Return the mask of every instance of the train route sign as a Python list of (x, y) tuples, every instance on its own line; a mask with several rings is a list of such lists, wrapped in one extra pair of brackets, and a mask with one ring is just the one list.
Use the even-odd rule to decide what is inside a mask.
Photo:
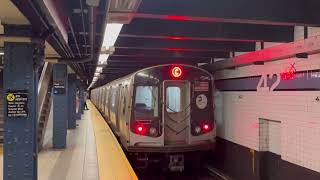
[(8, 118), (23, 117), (28, 117), (28, 99), (29, 101), (28, 95), (28, 91), (26, 90), (19, 90), (13, 91), (9, 90), (6, 94), (7, 108), (7, 116)]

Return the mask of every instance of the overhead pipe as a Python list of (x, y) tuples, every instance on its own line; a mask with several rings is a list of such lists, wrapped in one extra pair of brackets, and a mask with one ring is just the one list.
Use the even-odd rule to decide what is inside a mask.
[[(40, 19), (40, 20), (45, 27), (49, 30), (52, 29), (52, 26), (44, 19), (42, 15), (36, 7), (33, 1), (29, 1), (30, 4), (35, 13), (37, 14)], [(70, 49), (66, 48), (57, 37), (53, 34), (52, 36), (55, 41), (59, 42), (58, 44), (62, 50), (63, 50), (66, 55), (70, 57), (70, 56), (72, 57), (73, 56), (71, 51)]]
[[(83, 39), (85, 43), (85, 45), (87, 45), (86, 34), (86, 30), (84, 20), (84, 10), (82, 2), (82, 0), (79, 0), (80, 3), (81, 13), (82, 26), (83, 32)], [(85, 54), (87, 54), (87, 48), (85, 48)]]
[(78, 43), (76, 38), (75, 35), (72, 23), (71, 22), (70, 18), (68, 18), (68, 22), (72, 36), (73, 39), (75, 43), (77, 51), (78, 56), (80, 57), (81, 55)]
[(66, 63), (64, 64), (73, 63), (83, 63), (93, 61), (94, 51), (94, 47), (93, 49), (94, 43), (94, 24), (95, 26), (93, 11), (94, 13), (94, 7), (90, 6), (89, 11), (89, 31), (90, 49), (90, 55), (86, 57), (82, 58), (70, 58), (52, 57), (47, 57), (46, 56), (45, 61), (55, 63)]

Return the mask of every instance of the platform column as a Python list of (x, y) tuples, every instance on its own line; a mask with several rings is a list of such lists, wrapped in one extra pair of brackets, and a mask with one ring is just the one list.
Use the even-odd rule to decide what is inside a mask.
[(83, 101), (81, 101), (81, 87), (82, 89), (81, 84), (81, 82), (78, 78), (76, 82), (77, 86), (77, 98), (78, 102), (77, 102), (79, 106), (78, 109), (76, 117), (77, 117), (77, 120), (80, 120), (81, 118), (82, 112), (80, 111), (83, 111), (83, 106), (82, 108), (83, 104), (82, 105)]
[(69, 74), (68, 77), (68, 129), (75, 129), (76, 127), (76, 95), (77, 91), (76, 82), (76, 74)]
[(81, 87), (80, 90), (79, 98), (80, 100), (80, 113), (83, 114), (84, 112), (84, 103), (86, 99), (85, 98), (84, 91), (85, 91), (83, 87)]
[(55, 64), (53, 68), (53, 138), (53, 148), (60, 149), (62, 149), (66, 147), (67, 126), (68, 114), (68, 99), (67, 95), (68, 83), (67, 65), (65, 64)]
[(33, 180), (37, 180), (37, 137), (38, 95), (37, 91), (38, 85), (38, 70), (41, 64), (43, 64), (44, 52), (44, 41), (29, 38), (27, 37), (32, 37), (31, 28), (26, 26), (4, 25), (5, 36), (9, 36), (14, 35), (26, 37), (23, 42), (5, 42), (4, 45), (5, 60), (3, 78), (4, 87), (3, 91), (4, 105), (4, 129), (4, 150), (3, 173), (3, 180), (20, 180), (24, 179)]

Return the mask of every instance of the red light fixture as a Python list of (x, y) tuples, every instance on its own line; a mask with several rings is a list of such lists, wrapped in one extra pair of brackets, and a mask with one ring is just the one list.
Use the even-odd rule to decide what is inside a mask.
[(186, 16), (181, 16), (173, 15), (169, 15), (165, 17), (167, 18), (166, 19), (170, 20), (183, 21), (190, 19)]
[(203, 123), (205, 124), (202, 124), (202, 130), (205, 134), (206, 133), (212, 130), (212, 128), (211, 124), (207, 123)]
[(167, 36), (166, 38), (170, 40), (188, 40), (188, 37), (176, 36)]
[(174, 66), (171, 70), (171, 73), (172, 77), (176, 78), (180, 78), (182, 76), (183, 72), (182, 68), (178, 66)]
[(166, 50), (171, 51), (177, 52), (188, 51), (186, 49), (182, 48), (166, 48)]
[(146, 134), (147, 130), (147, 128), (142, 124), (137, 124), (135, 128), (136, 133), (140, 135), (142, 135)]

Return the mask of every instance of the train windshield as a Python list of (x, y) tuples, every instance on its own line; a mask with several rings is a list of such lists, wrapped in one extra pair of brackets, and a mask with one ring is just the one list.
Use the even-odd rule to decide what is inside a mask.
[(138, 86), (136, 87), (135, 106), (135, 119), (138, 120), (153, 120), (158, 118), (159, 114), (158, 93), (158, 87), (156, 86)]

